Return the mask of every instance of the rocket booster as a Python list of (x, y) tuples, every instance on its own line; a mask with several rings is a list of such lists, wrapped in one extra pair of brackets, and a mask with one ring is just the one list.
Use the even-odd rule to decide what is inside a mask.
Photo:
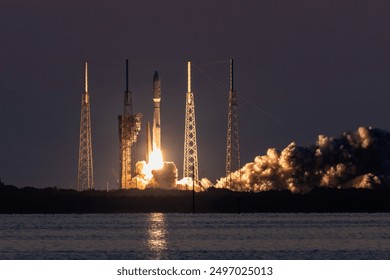
[(150, 126), (150, 122), (147, 122), (146, 129), (146, 157), (146, 161), (149, 162), (149, 156), (152, 151), (152, 144), (151, 137)]
[(161, 86), (160, 79), (158, 73), (158, 71), (155, 71), (153, 81), (153, 101), (156, 102), (160, 102), (161, 98)]
[(161, 90), (161, 85), (158, 73), (159, 72), (155, 71), (153, 81), (153, 96), (154, 108), (153, 127), (152, 131), (153, 135), (153, 150), (156, 149), (160, 149), (161, 151), (161, 133), (160, 112)]

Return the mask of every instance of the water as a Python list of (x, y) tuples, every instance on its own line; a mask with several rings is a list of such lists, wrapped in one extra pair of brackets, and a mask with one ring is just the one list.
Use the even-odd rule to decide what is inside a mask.
[(390, 259), (390, 213), (360, 214), (209, 214), (178, 214), (146, 213), (144, 214), (120, 214), (14, 215), (0, 215), (0, 259)]

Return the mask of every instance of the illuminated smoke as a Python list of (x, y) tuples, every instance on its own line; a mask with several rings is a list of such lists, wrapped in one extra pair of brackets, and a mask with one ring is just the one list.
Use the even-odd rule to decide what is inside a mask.
[(154, 187), (166, 189), (171, 189), (175, 188), (178, 175), (178, 172), (176, 166), (173, 162), (164, 162), (162, 168), (160, 169), (152, 170), (152, 174), (153, 176), (149, 184), (152, 187)]
[(188, 177), (185, 177), (178, 181), (177, 182), (177, 189), (182, 190), (187, 190), (192, 189), (194, 185), (193, 182), (192, 178)]
[(173, 162), (164, 161), (160, 169), (160, 165), (157, 169), (151, 169), (149, 164), (144, 161), (140, 161), (136, 163), (136, 175), (133, 179), (133, 185), (137, 188), (141, 189), (150, 188), (173, 189), (176, 185), (178, 174), (176, 166)]
[(200, 181), (201, 188), (206, 189), (213, 186), (213, 184), (210, 180), (206, 178), (202, 178)]
[(147, 164), (146, 161), (138, 161), (136, 164), (136, 171), (135, 169), (136, 176), (132, 179), (134, 187), (141, 189), (145, 189), (148, 185), (150, 180), (149, 175), (150, 174), (145, 174), (148, 172), (145, 172)]
[(221, 188), (229, 187), (226, 182), (232, 181), (230, 187), (236, 190), (251, 191), (282, 190), (289, 190), (293, 192), (306, 192), (315, 187), (338, 188), (374, 188), (379, 186), (388, 179), (390, 167), (390, 133), (379, 129), (360, 127), (357, 131), (343, 133), (342, 137), (336, 138), (319, 135), (315, 145), (307, 147), (300, 147), (293, 142), (280, 152), (273, 148), (268, 149), (267, 154), (262, 156), (256, 156), (253, 162), (247, 164), (240, 170), (234, 172), (229, 176), (229, 180), (222, 178), (217, 182), (216, 187)]
[(161, 168), (151, 169), (151, 164), (144, 161), (140, 161), (136, 163), (136, 175), (133, 179), (133, 186), (140, 189), (151, 188), (169, 189), (186, 190), (192, 190), (193, 186), (195, 186), (195, 191), (200, 191), (204, 190), (213, 185), (211, 181), (206, 178), (203, 178), (200, 183), (200, 185), (193, 183), (192, 178), (184, 178), (178, 181), (178, 171), (174, 162), (170, 162), (164, 161)]
[(214, 185), (210, 180), (206, 178), (202, 178), (199, 183), (194, 183), (191, 177), (185, 177), (177, 181), (176, 188), (179, 190), (192, 190), (194, 186), (196, 192), (207, 190), (206, 189)]

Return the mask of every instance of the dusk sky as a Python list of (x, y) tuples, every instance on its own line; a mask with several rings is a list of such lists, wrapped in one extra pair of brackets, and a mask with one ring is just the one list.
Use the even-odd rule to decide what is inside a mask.
[[(162, 148), (165, 160), (174, 161), (182, 178), (187, 59), (193, 62), (192, 88), (195, 96), (199, 166), (199, 176), (214, 181), (225, 175), (225, 161), (229, 74), (229, 58), (235, 58), (235, 88), (238, 92), (241, 153), (242, 164), (253, 160), (254, 156), (264, 154), (269, 147), (283, 148), (293, 141), (303, 146), (315, 143), (319, 134), (337, 137), (345, 131), (355, 130), (360, 126), (370, 126), (390, 130), (390, 1), (344, 1), (258, 0), (250, 1), (102, 1), (2, 0), (0, 12), (0, 177), (5, 183), (21, 186), (76, 188), (81, 99), (84, 88), (83, 61), (89, 61), (89, 89), (91, 101), (92, 136), (95, 182), (96, 189), (106, 189), (107, 182), (114, 189), (119, 173), (119, 148), (117, 116), (123, 112), (123, 93), (125, 89), (125, 59), (130, 59), (130, 89), (133, 94), (133, 110), (143, 114), (143, 121), (152, 121), (153, 108), (152, 95), (152, 83), (154, 71), (159, 70), (162, 94), (161, 106)], [(140, 148), (142, 153), (145, 138), (142, 133)]]

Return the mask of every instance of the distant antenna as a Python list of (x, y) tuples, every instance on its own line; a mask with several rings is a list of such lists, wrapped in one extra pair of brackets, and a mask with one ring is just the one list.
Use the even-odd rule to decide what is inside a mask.
[(90, 100), (88, 90), (88, 65), (86, 61), (84, 65), (85, 75), (85, 91), (82, 95), (81, 111), (80, 132), (79, 152), (78, 171), (78, 179), (77, 190), (80, 191), (86, 190), (90, 190), (94, 188), (93, 173), (92, 147), (91, 138), (91, 128), (90, 105)]
[(241, 191), (241, 186), (232, 186), (232, 172), (240, 169), (240, 156), (239, 133), (238, 110), (238, 103), (236, 91), (234, 89), (233, 63), (233, 59), (230, 59), (230, 85), (229, 96), (228, 115), (227, 138), (226, 163), (226, 179), (227, 187), (236, 190), (240, 189)]
[(185, 127), (184, 153), (184, 160), (183, 177), (193, 177), (196, 184), (199, 181), (198, 172), (198, 159), (197, 150), (196, 133), (195, 110), (194, 96), (191, 90), (191, 63), (189, 60), (187, 64), (188, 74), (188, 81), (186, 99)]

